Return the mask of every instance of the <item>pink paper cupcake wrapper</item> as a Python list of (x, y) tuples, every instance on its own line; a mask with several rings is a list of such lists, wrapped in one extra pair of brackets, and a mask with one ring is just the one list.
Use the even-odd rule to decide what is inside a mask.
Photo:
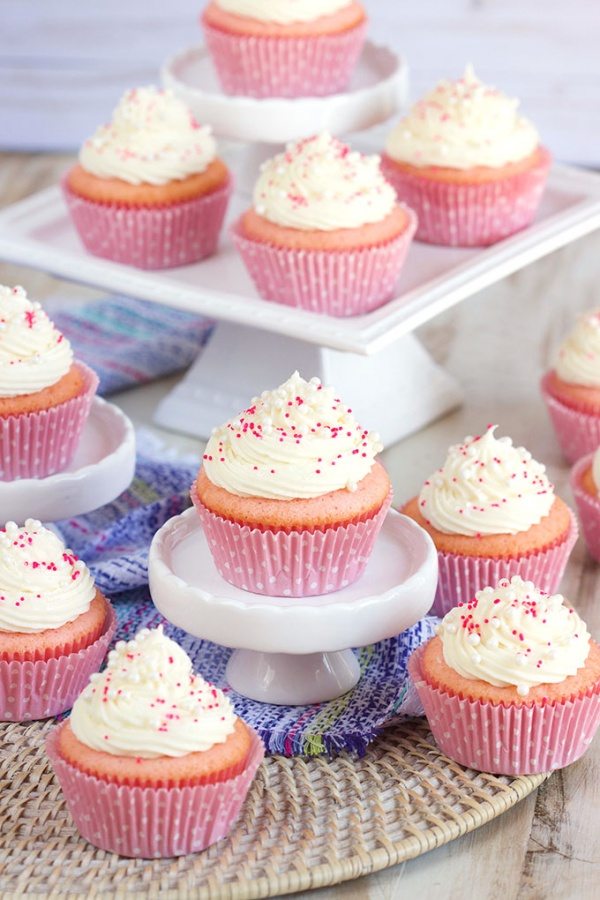
[(578, 759), (585, 753), (600, 724), (600, 684), (595, 691), (571, 700), (553, 703), (538, 703), (528, 706), (507, 706), (481, 701), (473, 701), (449, 694), (430, 685), (423, 677), (421, 662), (424, 649), (423, 645), (413, 653), (409, 661), (408, 670), (425, 711), (432, 734), (441, 751), (451, 759), (467, 767), (492, 773), (510, 775), (537, 774), (564, 767)]
[(55, 716), (71, 708), (75, 700), (87, 684), (91, 674), (99, 670), (116, 631), (116, 616), (109, 603), (104, 631), (93, 643), (77, 652), (45, 660), (27, 661), (10, 661), (0, 660), (0, 721), (27, 721)]
[(582, 528), (584, 539), (590, 554), (595, 559), (600, 562), (600, 499), (591, 495), (581, 486), (581, 478), (585, 472), (592, 464), (594, 454), (592, 453), (578, 460), (572, 470), (570, 477), (570, 483), (577, 507)]
[(546, 373), (541, 380), (541, 392), (547, 407), (562, 453), (569, 463), (573, 464), (581, 457), (594, 451), (600, 446), (600, 416), (588, 413), (571, 408), (553, 396), (549, 391), (550, 373)]
[(130, 207), (113, 204), (103, 204), (80, 197), (69, 190), (66, 177), (62, 181), (62, 187), (72, 220), (86, 249), (94, 255), (117, 262), (148, 270), (169, 268), (191, 264), (215, 253), (232, 188), (231, 178), (225, 185), (210, 193), (197, 198), (162, 207)]
[(232, 229), (232, 237), (254, 282), (259, 293), (264, 299), (285, 305), (339, 317), (364, 314), (381, 306), (391, 298), (416, 228), (416, 218), (411, 210), (407, 210), (410, 221), (405, 231), (392, 241), (376, 246), (344, 251), (294, 250), (275, 246), (244, 237), (237, 222)]
[(47, 736), (46, 749), (65, 797), (68, 809), (81, 836), (97, 847), (126, 857), (147, 858), (173, 857), (200, 851), (225, 837), (235, 823), (252, 781), (264, 756), (264, 747), (258, 735), (252, 731), (252, 742), (245, 770), (235, 777), (220, 783), (187, 787), (158, 788), (117, 785), (83, 773), (60, 756), (58, 749), (59, 725)]
[(291, 98), (329, 95), (346, 90), (363, 46), (366, 32), (366, 22), (338, 34), (280, 38), (276, 37), (246, 36), (225, 32), (202, 21), (205, 39), (223, 89), (228, 94), (249, 96), (258, 98), (273, 97)]
[(341, 589), (357, 580), (363, 572), (391, 502), (391, 492), (376, 515), (369, 520), (324, 530), (287, 532), (281, 531), (264, 531), (223, 519), (206, 508), (199, 499), (194, 485), (191, 490), (192, 501), (201, 518), (202, 524), (217, 570), (227, 582), (247, 591), (268, 596), (303, 597), (328, 594)]
[(503, 578), (510, 578), (514, 575), (520, 575), (525, 581), (531, 581), (540, 589), (548, 593), (556, 593), (570, 554), (578, 536), (578, 529), (575, 517), (571, 513), (571, 525), (567, 536), (561, 543), (544, 551), (507, 559), (462, 556), (457, 554), (438, 552), (438, 586), (431, 612), (435, 615), (443, 616), (460, 602), (465, 602), (473, 598), (476, 592), (487, 586), (494, 586)]
[(453, 246), (483, 246), (492, 244), (528, 226), (534, 218), (545, 186), (550, 165), (550, 157), (548, 153), (540, 163), (527, 171), (483, 184), (456, 184), (440, 182), (403, 171), (385, 154), (382, 158), (382, 172), (395, 189), (399, 198), (416, 212), (418, 219), (416, 239), (429, 243)]
[(0, 482), (26, 478), (42, 478), (63, 470), (70, 464), (77, 448), (83, 428), (88, 417), (91, 405), (98, 383), (96, 373), (78, 361), (77, 366), (84, 374), (85, 386), (83, 393), (56, 406), (45, 410), (0, 418)]

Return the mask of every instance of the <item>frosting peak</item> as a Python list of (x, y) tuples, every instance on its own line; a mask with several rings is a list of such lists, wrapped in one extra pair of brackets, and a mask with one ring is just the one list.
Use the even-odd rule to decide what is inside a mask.
[(380, 168), (380, 156), (363, 156), (326, 132), (288, 145), (285, 151), (264, 163), (254, 190), (254, 209), (259, 215), (281, 226), (299, 229), (328, 231), (358, 227), (383, 220), (391, 213), (397, 202), (394, 190), (384, 177)]
[(109, 655), (105, 671), (91, 675), (89, 683), (73, 706), (70, 721), (73, 732), (81, 742), (94, 749), (117, 755), (150, 759), (161, 756), (180, 757), (192, 752), (208, 750), (216, 744), (224, 743), (234, 730), (236, 718), (231, 704), (221, 691), (193, 672), (191, 660), (180, 646), (165, 635), (160, 625), (154, 630), (142, 629), (130, 642), (119, 641)]
[(9, 521), (0, 532), (0, 631), (26, 633), (34, 633), (63, 626), (88, 610), (96, 592), (92, 578), (85, 564), (72, 553), (53, 532), (43, 527), (39, 521), (28, 519), (23, 527)]
[(566, 604), (562, 595), (547, 595), (515, 575), (510, 581), (502, 579), (496, 587), (486, 587), (467, 603), (459, 603), (443, 619), (439, 629), (445, 662), (463, 677), (479, 679), (496, 686), (515, 686), (520, 695), (527, 696), (530, 687), (542, 684), (558, 683), (575, 674), (584, 664), (589, 652), (590, 637), (585, 624), (574, 610)]
[(595, 388), (600, 387), (600, 309), (596, 309), (580, 316), (572, 330), (559, 348), (555, 367), (558, 377), (564, 382)]
[(395, 160), (418, 166), (434, 166), (461, 169), (482, 166), (497, 168), (525, 158), (535, 151), (539, 143), (538, 133), (529, 121), (518, 114), (518, 101), (483, 83), (477, 78), (471, 66), (467, 66), (462, 78), (452, 81), (442, 81), (428, 94), (414, 105), (389, 136), (386, 146), (387, 153)]
[(509, 437), (496, 438), (494, 433), (497, 426), (490, 426), (482, 436), (467, 436), (462, 443), (450, 447), (445, 463), (424, 485), (419, 496), (419, 506), (423, 517), (441, 532), (473, 536), (488, 534), (514, 534), (525, 531), (542, 520), (549, 513), (554, 501), (553, 487), (545, 474), (545, 467), (533, 459), (530, 453), (523, 447), (514, 447)]
[(383, 449), (377, 434), (369, 432), (357, 423), (350, 409), (345, 406), (331, 387), (324, 387), (318, 378), (306, 381), (295, 371), (284, 384), (253, 399), (252, 405), (238, 416), (215, 430), (206, 447), (203, 457), (203, 467), (210, 482), (234, 494), (282, 500), (315, 497), (341, 489), (355, 490), (357, 485), (371, 470), (376, 454)]
[(219, 8), (229, 13), (262, 21), (284, 25), (303, 22), (309, 22), (326, 15), (330, 15), (349, 5), (352, 0), (213, 0)]
[(13, 397), (37, 392), (58, 382), (69, 370), (73, 361), (73, 354), (69, 342), (53, 325), (39, 303), (30, 301), (24, 289), (19, 286), (11, 288), (0, 285), (0, 397)]
[(117, 178), (135, 185), (143, 183), (161, 185), (173, 180), (181, 180), (193, 174), (203, 172), (216, 157), (216, 145), (210, 128), (199, 124), (187, 106), (169, 90), (161, 90), (154, 87), (144, 87), (127, 90), (114, 111), (111, 123), (101, 126), (82, 146), (79, 157), (81, 165), (85, 170), (100, 178)]

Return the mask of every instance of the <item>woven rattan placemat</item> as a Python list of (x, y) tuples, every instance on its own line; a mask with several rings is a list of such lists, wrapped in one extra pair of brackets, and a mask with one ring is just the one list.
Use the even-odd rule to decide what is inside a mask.
[(410, 720), (386, 730), (361, 760), (344, 755), (332, 760), (270, 757), (259, 770), (238, 823), (227, 839), (199, 854), (173, 859), (147, 861), (126, 859), (98, 850), (79, 838), (65, 808), (62, 795), (45, 756), (42, 739), (53, 723), (0, 726), (0, 889), (7, 894), (81, 895), (138, 893), (146, 896), (189, 895), (200, 898), (243, 900), (335, 884), (407, 860), (481, 826), (514, 805), (542, 782), (545, 776), (504, 777), (477, 773), (450, 762), (436, 748), (424, 720)]

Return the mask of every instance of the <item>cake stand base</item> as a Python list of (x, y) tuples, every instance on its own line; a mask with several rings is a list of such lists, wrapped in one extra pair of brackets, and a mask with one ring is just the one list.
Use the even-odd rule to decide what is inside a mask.
[(237, 692), (251, 699), (267, 703), (285, 705), (307, 705), (332, 700), (344, 694), (356, 685), (360, 677), (360, 668), (355, 655), (351, 650), (300, 655), (242, 650), (235, 650), (227, 663), (226, 675), (229, 685)]
[(357, 419), (366, 427), (379, 432), (385, 447), (420, 429), (460, 404), (463, 396), (457, 382), (435, 363), (416, 338), (409, 334), (370, 357), (323, 347), (302, 340), (225, 322), (217, 326), (207, 346), (184, 378), (156, 409), (155, 422), (161, 426), (207, 439), (215, 425), (231, 418), (247, 407), (252, 397), (282, 384), (296, 368), (306, 378), (317, 376), (326, 384), (334, 385), (340, 397), (352, 399), (352, 407)]

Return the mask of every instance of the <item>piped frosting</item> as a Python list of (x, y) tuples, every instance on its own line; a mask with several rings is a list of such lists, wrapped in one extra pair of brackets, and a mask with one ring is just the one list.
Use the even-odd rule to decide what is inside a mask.
[(283, 25), (313, 21), (321, 17), (333, 14), (349, 5), (352, 0), (214, 0), (216, 6), (228, 13), (261, 21)]
[(594, 388), (600, 388), (600, 309), (596, 309), (580, 316), (572, 330), (560, 346), (556, 358), (555, 369), (556, 373), (561, 380), (568, 383)]

